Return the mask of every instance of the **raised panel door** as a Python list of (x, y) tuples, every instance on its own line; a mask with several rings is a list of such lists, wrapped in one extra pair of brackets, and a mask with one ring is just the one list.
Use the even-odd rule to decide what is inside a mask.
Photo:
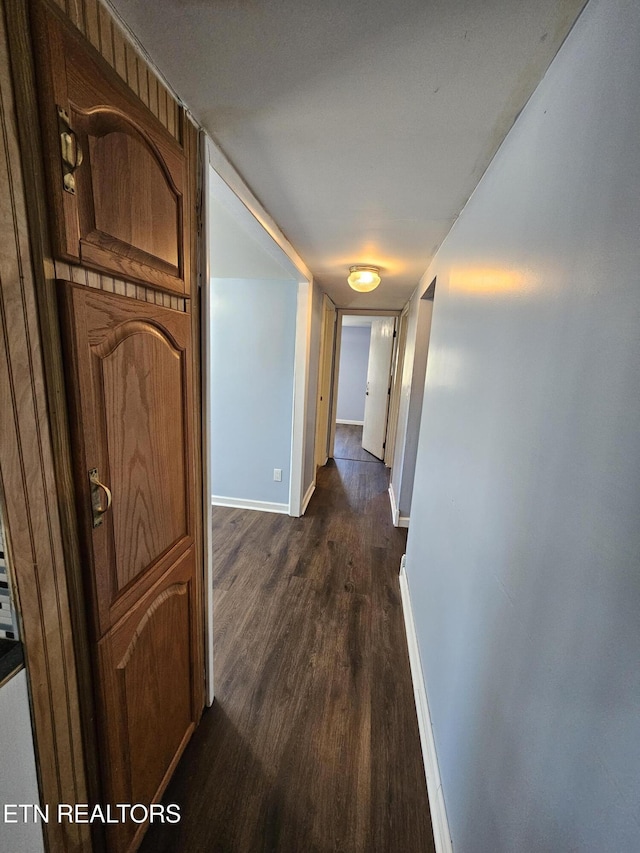
[(52, 223), (53, 249), (56, 257), (165, 290), (188, 294), (190, 211), (186, 152), (89, 43), (53, 9), (38, 0), (31, 6), (46, 169), (51, 204), (55, 214)]
[[(204, 699), (203, 641), (200, 576), (195, 560), (194, 529), (191, 346), (190, 315), (60, 281), (60, 304), (66, 362), (78, 505), (91, 615), (105, 803), (151, 803), (158, 799), (201, 713)], [(109, 828), (112, 851), (134, 851), (145, 828), (130, 823)]]

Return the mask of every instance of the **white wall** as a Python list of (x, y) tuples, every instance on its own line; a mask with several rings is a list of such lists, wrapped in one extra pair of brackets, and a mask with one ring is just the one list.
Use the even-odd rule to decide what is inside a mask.
[[(230, 352), (235, 348), (241, 356), (232, 365), (218, 349), (220, 358), (214, 384), (210, 383), (210, 420), (220, 440), (211, 449), (211, 490), (219, 503), (298, 513), (308, 471), (308, 457), (313, 457), (313, 430), (309, 431), (308, 424), (315, 416), (315, 394), (311, 361), (317, 357), (318, 333), (314, 330), (312, 288), (307, 269), (263, 209), (210, 143), (207, 148), (210, 160), (217, 167), (209, 169), (208, 219), (210, 279), (217, 283), (218, 295), (233, 318), (222, 327), (214, 305), (210, 312), (213, 337)], [(260, 425), (248, 426), (251, 420), (259, 422), (262, 413), (256, 410), (249, 395), (238, 389), (232, 391), (232, 382), (249, 377), (249, 389), (256, 376), (261, 377), (265, 394), (273, 387), (279, 389), (271, 400), (264, 400), (263, 410), (270, 413), (266, 425), (274, 434), (261, 434), (257, 441), (252, 440)], [(296, 291), (297, 314), (291, 326), (289, 311), (284, 338), (267, 349), (267, 362), (255, 365), (261, 358), (255, 351), (255, 339), (280, 334), (285, 316), (279, 314), (282, 285), (290, 294)], [(233, 424), (243, 426), (232, 436), (237, 448), (244, 439), (251, 440), (252, 450), (242, 452), (240, 465), (232, 465), (227, 451)], [(282, 371), (270, 369), (270, 356), (290, 342), (293, 333), (295, 352)], [(274, 455), (279, 460), (269, 468), (270, 486), (266, 487), (264, 478), (265, 464)], [(260, 459), (254, 454), (254, 448), (268, 447), (268, 454)], [(282, 481), (277, 483), (273, 479), (273, 468), (282, 468)], [(279, 396), (292, 375), (292, 383), (285, 398)], [(228, 346), (229, 327), (234, 330), (233, 346)], [(259, 317), (254, 310), (255, 303), (262, 305), (263, 315)], [(290, 445), (287, 455), (282, 449), (285, 436)], [(274, 404), (280, 407), (277, 417), (273, 410)], [(265, 289), (255, 302), (259, 288)]]
[[(298, 284), (293, 281), (230, 279), (212, 278), (211, 283), (212, 305), (211, 374), (212, 495), (227, 499), (264, 502), (288, 506), (291, 448), (294, 357)], [(273, 468), (282, 468), (282, 482), (273, 482)]]
[[(242, 204), (238, 200), (232, 199), (234, 206), (233, 210), (212, 192), (209, 198), (209, 229), (211, 274), (218, 278), (273, 279), (280, 280), (291, 277), (292, 270), (286, 258), (270, 236), (254, 223), (252, 232), (248, 229), (246, 221), (240, 219), (237, 206)], [(258, 242), (253, 235), (256, 231), (261, 234), (262, 243)], [(247, 212), (241, 208), (246, 220), (249, 216)], [(274, 256), (281, 255), (281, 262)]]
[(560, 851), (635, 853), (640, 847), (640, 394), (640, 5), (636, 0), (591, 0), (432, 264), (428, 277), (438, 276), (407, 555), (407, 568), (447, 810), (455, 853), (553, 853)]
[(364, 417), (365, 400), (369, 351), (371, 332), (371, 326), (342, 326), (337, 406), (337, 421), (351, 421), (362, 424)]
[[(32, 804), (40, 805), (25, 670), (21, 670), (0, 688), (0, 754), (2, 762), (2, 772), (0, 776), (0, 809), (4, 809), (5, 804)], [(44, 850), (41, 823), (22, 822), (22, 811), (19, 823), (6, 823), (0, 817), (0, 850), (16, 853), (39, 853)], [(32, 820), (33, 814), (31, 809), (29, 814)]]

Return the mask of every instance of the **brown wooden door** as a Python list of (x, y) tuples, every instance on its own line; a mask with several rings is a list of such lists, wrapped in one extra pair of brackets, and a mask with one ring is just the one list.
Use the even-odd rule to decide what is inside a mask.
[[(60, 281), (60, 300), (77, 490), (91, 618), (105, 803), (151, 803), (158, 800), (180, 755), (197, 722), (203, 706), (204, 677), (199, 576), (195, 564), (194, 527), (191, 318), (184, 313)], [(112, 851), (135, 850), (146, 827), (129, 823), (108, 827)], [(107, 510), (107, 488), (113, 501)]]
[(188, 294), (189, 240), (190, 219), (185, 151), (82, 36), (56, 13), (41, 2), (34, 2), (32, 12), (40, 97), (40, 107), (50, 200), (56, 215), (52, 223), (53, 251), (58, 258), (180, 294)]

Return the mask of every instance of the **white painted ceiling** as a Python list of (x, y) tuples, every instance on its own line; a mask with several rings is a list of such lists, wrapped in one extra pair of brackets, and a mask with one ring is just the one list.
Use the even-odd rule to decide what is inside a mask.
[[(583, 6), (582, 0), (263, 0), (115, 0), (113, 4), (183, 100), (216, 141), (313, 272), (316, 279), (339, 306), (357, 308), (400, 308), (407, 300)], [(383, 282), (372, 294), (355, 294), (346, 283), (348, 267), (356, 262), (381, 266)]]

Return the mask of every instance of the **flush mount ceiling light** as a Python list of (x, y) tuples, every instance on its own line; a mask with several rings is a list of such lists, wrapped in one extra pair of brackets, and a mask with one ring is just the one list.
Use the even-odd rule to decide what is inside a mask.
[(381, 279), (379, 273), (379, 268), (373, 266), (361, 265), (355, 265), (350, 267), (350, 272), (347, 281), (351, 288), (359, 292), (369, 292), (375, 289), (380, 283)]

